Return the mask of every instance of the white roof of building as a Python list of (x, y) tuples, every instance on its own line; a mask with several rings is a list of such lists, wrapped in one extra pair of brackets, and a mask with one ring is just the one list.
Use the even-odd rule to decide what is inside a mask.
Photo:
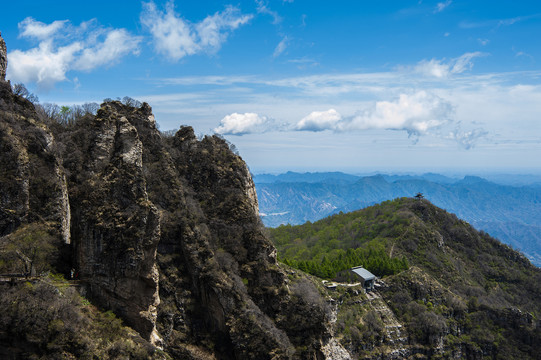
[(366, 281), (369, 280), (373, 280), (377, 277), (376, 276), (364, 268), (359, 266), (360, 267), (355, 267), (350, 270), (352, 271)]

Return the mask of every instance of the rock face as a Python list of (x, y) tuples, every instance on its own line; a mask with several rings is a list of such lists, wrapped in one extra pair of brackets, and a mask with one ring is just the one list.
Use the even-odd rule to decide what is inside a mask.
[(134, 108), (113, 100), (102, 104), (96, 115), (87, 114), (74, 124), (61, 124), (36, 111), (33, 104), (13, 94), (8, 83), (2, 82), (0, 86), (0, 160), (3, 171), (0, 175), (0, 236), (8, 235), (28, 224), (42, 224), (53, 234), (61, 250), (57, 270), (69, 277), (71, 268), (75, 270), (88, 298), (105, 309), (111, 309), (146, 339), (174, 358), (198, 359), (307, 359), (348, 358), (348, 353), (332, 336), (328, 307), (313, 283), (302, 276), (289, 277), (276, 261), (276, 250), (267, 237), (259, 219), (255, 188), (247, 166), (224, 139), (214, 136), (197, 139), (191, 127), (182, 127), (174, 137), (164, 137), (158, 130), (150, 107), (146, 103)]
[(1, 32), (0, 35), (0, 81), (4, 81), (5, 79), (7, 68), (7, 51), (5, 42), (1, 36)]
[(160, 236), (159, 214), (156, 207), (149, 201), (142, 166), (142, 145), (136, 129), (127, 119), (115, 103), (104, 104), (98, 112), (97, 116), (86, 124), (85, 129), (90, 135), (86, 143), (81, 143), (84, 167), (73, 187), (73, 222), (72, 231), (74, 239), (75, 263), (81, 278), (87, 281), (91, 296), (105, 307), (113, 310), (126, 319), (127, 323), (155, 343), (160, 340), (155, 328), (156, 308), (159, 303), (158, 288), (158, 275), (155, 259), (157, 246)]
[(6, 82), (0, 82), (0, 166), (2, 170), (0, 176), (0, 237), (9, 234), (23, 224), (40, 223), (66, 244), (70, 243), (70, 212), (68, 191), (65, 173), (57, 155), (57, 146), (52, 134), (40, 120), (32, 103), (11, 93), (10, 85)]
[[(150, 107), (145, 103), (139, 108), (125, 106), (118, 102), (110, 102), (102, 105), (96, 117), (82, 121), (78, 128), (67, 136), (74, 146), (64, 158), (70, 175), (70, 189), (72, 208), (72, 235), (76, 266), (88, 284), (91, 296), (105, 307), (113, 309), (144, 336), (159, 344), (174, 357), (189, 358), (252, 359), (325, 358), (332, 340), (323, 301), (314, 304), (305, 298), (302, 291), (295, 293), (290, 291), (286, 274), (277, 264), (275, 249), (265, 235), (259, 219), (255, 188), (246, 164), (230, 150), (227, 141), (215, 136), (198, 140), (190, 127), (181, 128), (174, 137), (164, 139), (156, 128)], [(305, 318), (292, 324), (290, 318), (305, 313)], [(315, 297), (320, 297), (312, 284), (305, 284)]]
[[(288, 311), (292, 311), (295, 306), (291, 301), (284, 272), (277, 266), (274, 247), (263, 234), (257, 215), (257, 204), (254, 197), (254, 186), (246, 166), (242, 160), (231, 152), (227, 143), (218, 137), (206, 137), (201, 142), (197, 140), (191, 128), (182, 128), (171, 141), (172, 165), (179, 178), (185, 180), (178, 200), (183, 206), (164, 208), (168, 218), (172, 218), (177, 212), (176, 221), (167, 224), (160, 250), (161, 259), (160, 264), (166, 276), (162, 278), (162, 298), (164, 305), (159, 311), (167, 341), (180, 337), (196, 337), (201, 335), (194, 332), (200, 322), (207, 327), (218, 346), (219, 351), (225, 358), (290, 358), (295, 352), (294, 336), (288, 336), (287, 327), (283, 322)], [(179, 326), (168, 320), (176, 315), (170, 310), (176, 299), (181, 299), (181, 313), (185, 315)], [(305, 344), (310, 345), (309, 350), (303, 355), (316, 358), (321, 352), (316, 340), (308, 338)], [(180, 255), (184, 263), (181, 267), (175, 266), (167, 259), (170, 252)], [(321, 313), (319, 321), (326, 321)]]

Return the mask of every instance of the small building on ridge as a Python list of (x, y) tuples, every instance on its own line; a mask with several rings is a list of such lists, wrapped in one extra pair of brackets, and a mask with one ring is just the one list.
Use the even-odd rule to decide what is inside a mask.
[(374, 289), (375, 279), (376, 281), (376, 276), (361, 266), (360, 266), (350, 269), (361, 281), (363, 288), (368, 292)]

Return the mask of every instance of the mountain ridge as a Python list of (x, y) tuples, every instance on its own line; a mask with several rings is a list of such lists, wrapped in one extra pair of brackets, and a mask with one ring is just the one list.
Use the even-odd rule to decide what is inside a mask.
[[(382, 279), (377, 284), (374, 295), (358, 296), (351, 284), (343, 284), (329, 290), (329, 296), (337, 299), (339, 332), (343, 336), (340, 340), (351, 353), (363, 359), (420, 358), (472, 359), (483, 357), (537, 358), (541, 342), (538, 319), (541, 313), (541, 270), (530, 263), (524, 256), (483, 232), (479, 232), (462, 220), (425, 200), (410, 198), (399, 198), (349, 213), (336, 214), (318, 221), (295, 226), (285, 225), (269, 230), (280, 259), (290, 265), (334, 281), (355, 282), (347, 272), (337, 270), (363, 265)], [(394, 267), (392, 259), (402, 262), (401, 258), (407, 259), (409, 269)], [(399, 335), (388, 334), (385, 329), (394, 329)], [(377, 302), (381, 296), (386, 302)]]
[[(453, 181), (449, 178), (436, 176), (432, 174), (427, 175), (428, 179), (423, 179), (424, 175), (408, 176), (401, 175), (393, 176), (381, 174), (367, 177), (359, 176), (356, 181), (347, 183), (315, 182), (264, 183), (258, 182), (258, 174), (254, 177), (258, 194), (263, 221), (266, 226), (274, 227), (284, 223), (300, 224), (306, 221), (315, 221), (331, 214), (356, 210), (382, 201), (404, 196), (412, 196), (420, 192), (435, 204), (456, 214), (476, 227), (488, 232), (527, 254), (530, 260), (539, 266), (541, 262), (541, 223), (541, 189), (536, 186), (515, 186), (496, 184), (480, 177), (467, 176)], [(304, 173), (303, 178), (311, 176)], [(267, 214), (281, 214), (272, 216)]]

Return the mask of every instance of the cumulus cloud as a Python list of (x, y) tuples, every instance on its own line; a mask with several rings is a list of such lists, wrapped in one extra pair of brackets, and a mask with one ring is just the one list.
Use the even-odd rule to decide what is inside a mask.
[(13, 81), (26, 83), (35, 82), (40, 88), (50, 88), (56, 83), (67, 79), (67, 73), (71, 70), (78, 70), (89, 71), (101, 66), (113, 64), (124, 56), (131, 53), (138, 54), (140, 38), (132, 35), (124, 29), (99, 28), (94, 21), (86, 22), (77, 27), (72, 25), (67, 21), (56, 21), (48, 25), (28, 17), (19, 24), (20, 36), (37, 39), (39, 42), (37, 46), (28, 50), (14, 50), (8, 53), (9, 64), (7, 77)]
[(295, 130), (317, 131), (330, 130), (339, 132), (376, 129), (395, 130), (404, 130), (411, 136), (418, 136), (426, 134), (452, 121), (454, 109), (450, 103), (439, 97), (422, 91), (412, 94), (401, 94), (396, 101), (377, 101), (373, 107), (352, 117), (344, 118), (334, 109), (322, 112), (314, 112), (304, 118), (296, 124)]
[(155, 48), (158, 52), (167, 56), (173, 61), (177, 61), (186, 56), (193, 55), (201, 52), (214, 53), (218, 51), (226, 40), (230, 32), (247, 23), (252, 19), (253, 15), (242, 15), (237, 8), (230, 6), (226, 7), (224, 11), (216, 13), (197, 23), (192, 23), (180, 17), (174, 10), (174, 2), (170, 1), (166, 4), (165, 11), (159, 10), (154, 2), (144, 3), (142, 12), (140, 18), (143, 25), (148, 28), (153, 38)]
[(241, 135), (251, 133), (259, 133), (267, 130), (270, 123), (270, 121), (267, 117), (259, 115), (255, 113), (233, 113), (226, 116), (220, 121), (220, 126), (214, 129), (214, 132), (225, 135)]
[(330, 109), (326, 111), (315, 111), (311, 113), (307, 116), (302, 119), (296, 124), (295, 128), (296, 130), (315, 131), (322, 131), (330, 129), (333, 130), (337, 130), (339, 124), (343, 117), (334, 109)]
[(34, 48), (27, 51), (15, 50), (7, 54), (9, 63), (7, 77), (13, 81), (27, 83), (34, 82), (39, 86), (43, 88), (50, 88), (54, 83), (66, 80), (66, 74), (70, 67), (73, 63), (77, 53), (81, 51), (82, 45), (79, 43), (74, 43), (67, 46), (59, 47), (53, 46), (51, 41), (47, 41), (39, 44), (38, 48)]
[(421, 61), (415, 66), (414, 71), (428, 77), (442, 78), (446, 78), (452, 75), (462, 73), (473, 68), (473, 58), (484, 56), (486, 54), (479, 52), (472, 52), (470, 53), (466, 53), (459, 57), (446, 62), (442, 60), (433, 59), (429, 61), (425, 60)]
[(425, 91), (420, 91), (410, 94), (402, 94), (396, 99), (392, 101), (376, 101), (373, 106), (351, 117), (344, 117), (333, 108), (326, 111), (314, 111), (302, 119), (292, 128), (293, 130), (318, 132), (328, 130), (339, 133), (355, 131), (374, 130), (384, 130), (405, 131), (416, 143), (420, 136), (430, 135), (440, 138), (453, 140), (465, 149), (471, 149), (481, 139), (487, 136), (488, 132), (481, 128), (466, 131), (462, 130), (460, 122), (454, 120), (455, 108), (450, 102), (438, 96)]
[(340, 125), (340, 130), (344, 131), (351, 130), (379, 129), (394, 130), (404, 130), (410, 135), (423, 135), (451, 121), (454, 110), (453, 106), (448, 102), (438, 96), (422, 91), (412, 94), (401, 94), (398, 100), (392, 101), (380, 101), (375, 104), (374, 108), (370, 110), (355, 116), (349, 121)]

